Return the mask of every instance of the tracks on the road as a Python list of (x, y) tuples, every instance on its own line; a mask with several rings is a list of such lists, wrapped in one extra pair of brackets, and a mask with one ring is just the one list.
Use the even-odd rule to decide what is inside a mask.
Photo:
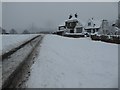
[(17, 48), (19, 49), (13, 52), (15, 53), (11, 52), (13, 53), (9, 55), (9, 57), (3, 59), (5, 60), (2, 60), (3, 72), (2, 77), (3, 75), (2, 79), (3, 83), (2, 84), (2, 88), (3, 90), (7, 88), (18, 88), (22, 86), (26, 79), (27, 78), (29, 77), (30, 72), (30, 68), (33, 63), (34, 63), (34, 59), (37, 55), (38, 52), (37, 49), (40, 43), (41, 43), (44, 36), (43, 35), (39, 35), (35, 37), (29, 41), (26, 42), (26, 44), (22, 44), (22, 48), (20, 45), (20, 48)]

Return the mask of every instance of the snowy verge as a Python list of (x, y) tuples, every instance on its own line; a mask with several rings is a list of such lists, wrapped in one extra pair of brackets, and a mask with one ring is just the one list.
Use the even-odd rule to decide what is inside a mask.
[[(19, 35), (15, 34), (16, 35), (12, 34), (14, 35), (2, 35), (2, 54), (6, 53), (7, 52), (8, 52), (14, 48), (15, 48), (29, 40), (38, 35), (39, 34), (26, 34), (22, 35), (24, 34)], [(1, 52), (1, 48), (0, 50)], [(0, 54), (1, 54), (1, 53), (0, 52)]]
[(29, 88), (118, 88), (118, 45), (99, 41), (93, 41), (87, 38), (71, 38), (63, 37), (55, 35), (46, 35), (41, 46), (41, 48), (39, 56), (35, 63), (33, 65), (31, 69), (31, 75), (29, 79), (26, 84), (28, 87)]

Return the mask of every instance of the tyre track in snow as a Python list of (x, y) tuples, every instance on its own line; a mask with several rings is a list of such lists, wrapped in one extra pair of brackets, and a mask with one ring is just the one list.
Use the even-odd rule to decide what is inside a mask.
[(21, 86), (25, 79), (26, 78), (30, 75), (27, 74), (30, 74), (29, 70), (30, 66), (34, 63), (34, 59), (37, 55), (38, 52), (36, 51), (39, 44), (41, 43), (44, 36), (45, 35), (40, 35), (35, 38), (30, 40), (30, 43), (28, 40), (28, 44), (27, 44), (18, 50), (14, 53), (8, 58), (2, 62), (3, 68), (2, 66), (3, 70), (3, 74), (2, 81), (3, 79), (2, 88), (3, 90), (7, 88), (16, 88), (21, 87)]

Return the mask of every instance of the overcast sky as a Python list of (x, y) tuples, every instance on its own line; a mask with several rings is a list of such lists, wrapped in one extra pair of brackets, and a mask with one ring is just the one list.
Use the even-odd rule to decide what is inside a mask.
[(63, 3), (44, 2), (46, 3), (39, 2), (3, 2), (2, 7), (2, 25), (4, 29), (10, 30), (11, 28), (20, 29), (25, 29), (32, 25), (33, 24), (38, 27), (40, 28), (49, 27), (58, 27), (56, 26), (65, 20), (68, 19), (68, 15), (71, 14), (78, 13), (79, 20), (82, 22), (86, 22), (88, 19), (93, 17), (96, 19), (104, 19), (113, 20), (117, 19), (118, 15), (118, 3), (116, 2), (85, 2), (67, 3), (63, 2)]

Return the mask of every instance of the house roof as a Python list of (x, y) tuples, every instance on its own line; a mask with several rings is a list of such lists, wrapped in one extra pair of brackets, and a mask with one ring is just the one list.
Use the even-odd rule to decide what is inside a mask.
[(78, 23), (76, 27), (81, 27), (85, 26), (85, 23), (77, 18), (75, 17), (70, 18), (72, 19), (68, 19), (63, 22), (57, 26), (61, 27), (59, 26), (65, 26), (65, 22), (73, 22), (77, 21)]
[(72, 19), (65, 20), (65, 22), (71, 22), (78, 21), (78, 19), (74, 17), (70, 18)]
[[(102, 19), (101, 21), (99, 20), (89, 19), (87, 23), (85, 25), (85, 29), (91, 29), (100, 28), (100, 27), (102, 23)], [(89, 27), (88, 24), (90, 21), (91, 23), (91, 25)]]

